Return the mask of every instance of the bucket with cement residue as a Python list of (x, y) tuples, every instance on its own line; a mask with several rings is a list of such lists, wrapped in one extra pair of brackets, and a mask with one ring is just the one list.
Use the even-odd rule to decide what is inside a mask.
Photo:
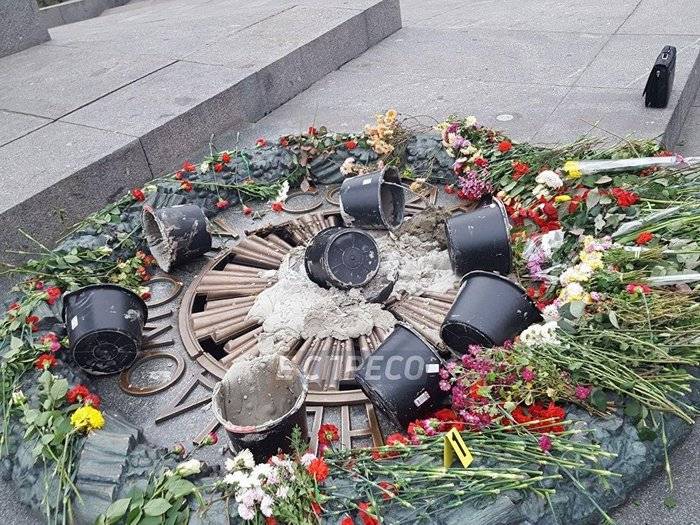
[(494, 198), (480, 207), (472, 211), (455, 215), (445, 220), (445, 228), (450, 259), (452, 267), (457, 275), (462, 276), (474, 270), (496, 271), (503, 275), (507, 275), (511, 271), (512, 257), (509, 235), (510, 226), (505, 208), (500, 200)]
[(440, 337), (453, 351), (463, 354), (471, 344), (489, 347), (502, 345), (506, 341), (511, 340), (532, 324), (542, 321), (542, 317), (537, 307), (523, 288), (509, 279), (493, 272), (473, 271), (464, 276), (459, 292), (441, 327)]
[(319, 232), (305, 250), (305, 267), (309, 278), (320, 286), (327, 288), (334, 287), (344, 289), (363, 286), (369, 282), (377, 273), (379, 266), (379, 257), (378, 248), (373, 238), (368, 234), (360, 230), (352, 228), (332, 227)]
[(130, 367), (136, 359), (141, 346), (143, 327), (147, 319), (148, 311), (145, 302), (135, 293), (126, 288), (112, 284), (100, 284), (87, 286), (66, 294), (63, 299), (63, 318), (67, 329), (71, 352), (76, 363), (88, 373), (98, 375), (113, 374)]
[(158, 265), (163, 271), (168, 272), (175, 266), (185, 263), (202, 255), (212, 248), (212, 238), (208, 228), (208, 221), (202, 209), (196, 205), (186, 204), (165, 208), (155, 209), (150, 206), (144, 206), (142, 220), (144, 234), (150, 250)]
[(377, 408), (402, 429), (407, 428), (408, 424), (414, 420), (425, 416), (441, 406), (447, 395), (439, 386), (440, 379), (439, 372), (442, 361), (434, 347), (412, 328), (405, 323), (397, 323), (394, 330), (378, 348), (375, 352), (366, 359), (355, 374), (355, 379), (362, 390)]
[(302, 439), (306, 440), (308, 436), (305, 402), (308, 389), (307, 379), (296, 365), (287, 358), (274, 354), (250, 360), (239, 360), (233, 364), (221, 382), (217, 383), (213, 391), (212, 404), (214, 415), (226, 430), (232, 446), (236, 450), (249, 449), (257, 462), (263, 462), (280, 451), (291, 452), (291, 436), (295, 427), (300, 427)]
[(397, 227), (402, 223), (404, 216), (405, 200), (404, 189), (400, 184), (400, 175), (398, 169), (392, 166), (373, 173), (346, 178), (343, 182), (339, 194), (341, 216), (346, 226), (360, 227), (374, 229), (392, 229)]

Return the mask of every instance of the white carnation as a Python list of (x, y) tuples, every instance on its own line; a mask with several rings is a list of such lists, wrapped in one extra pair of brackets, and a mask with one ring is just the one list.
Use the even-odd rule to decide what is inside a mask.
[(304, 466), (308, 467), (311, 463), (316, 457), (314, 454), (310, 453), (306, 453), (301, 457), (300, 461)]
[(563, 185), (563, 181), (556, 172), (550, 170), (546, 170), (541, 172), (536, 176), (535, 181), (539, 184), (544, 185), (552, 189), (560, 189)]
[(542, 315), (545, 321), (549, 322), (552, 321), (557, 322), (560, 318), (560, 314), (557, 306), (553, 304), (548, 304), (550, 305), (545, 306), (542, 312)]
[(263, 515), (269, 518), (272, 514), (273, 499), (268, 495), (264, 495), (260, 503), (260, 509)]
[(255, 512), (253, 508), (245, 505), (242, 503), (237, 506), (237, 511), (240, 518), (246, 521), (253, 520), (255, 516)]
[(255, 461), (252, 453), (249, 449), (244, 449), (235, 456), (233, 460), (234, 464), (238, 466), (238, 468), (242, 467), (248, 469), (253, 469), (255, 466)]

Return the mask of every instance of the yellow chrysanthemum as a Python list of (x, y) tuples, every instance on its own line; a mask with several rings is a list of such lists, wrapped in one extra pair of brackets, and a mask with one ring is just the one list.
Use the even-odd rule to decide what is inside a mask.
[(90, 405), (86, 405), (77, 409), (71, 416), (71, 423), (76, 429), (88, 431), (88, 432), (94, 429), (99, 429), (103, 428), (105, 421), (101, 412)]
[(600, 252), (586, 252), (585, 250), (580, 252), (580, 257), (581, 261), (589, 266), (593, 270), (597, 270), (603, 268), (604, 265), (602, 260), (603, 254)]
[(398, 116), (398, 112), (394, 109), (389, 109), (386, 113), (386, 118), (389, 122), (393, 122), (397, 117)]
[(568, 195), (559, 195), (555, 197), (555, 202), (559, 203), (564, 202), (570, 201), (571, 199), (572, 198)]

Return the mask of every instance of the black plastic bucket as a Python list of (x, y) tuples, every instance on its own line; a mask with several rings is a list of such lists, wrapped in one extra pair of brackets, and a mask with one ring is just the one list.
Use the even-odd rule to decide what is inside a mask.
[(510, 244), (508, 216), (501, 201), (497, 199), (493, 199), (473, 211), (457, 214), (445, 220), (445, 228), (450, 259), (452, 267), (457, 275), (462, 276), (474, 270), (496, 271), (505, 276), (510, 273), (512, 265), (512, 253)]
[(146, 304), (138, 295), (126, 288), (112, 284), (100, 284), (87, 286), (66, 294), (63, 299), (63, 318), (66, 325), (72, 355), (77, 364), (88, 373), (96, 375), (114, 374), (130, 367), (136, 359), (141, 346), (142, 332), (148, 316), (148, 310)]
[(156, 209), (149, 206), (144, 206), (142, 220), (144, 235), (149, 246), (150, 250), (158, 265), (163, 271), (168, 272), (175, 266), (185, 263), (202, 255), (212, 248), (212, 238), (208, 228), (208, 221), (202, 209), (196, 205), (186, 204), (171, 207)]
[(339, 193), (341, 215), (346, 226), (359, 227), (373, 229), (392, 229), (398, 227), (402, 222), (404, 217), (405, 197), (398, 169), (394, 167), (388, 167), (383, 170), (364, 175), (360, 175), (347, 178), (343, 181)]
[(474, 344), (487, 347), (502, 345), (506, 340), (512, 340), (531, 324), (543, 321), (538, 309), (522, 287), (507, 278), (496, 273), (483, 271), (473, 271), (464, 276), (461, 287), (441, 327), (440, 335), (443, 341), (454, 351), (462, 354), (466, 352), (469, 345)]
[(237, 451), (249, 448), (257, 463), (265, 462), (273, 455), (277, 454), (280, 450), (287, 453), (291, 452), (291, 439), (294, 428), (299, 427), (301, 431), (301, 436), (304, 441), (308, 438), (306, 407), (305, 403), (308, 390), (308, 381), (297, 365), (282, 356), (279, 361), (283, 363), (284, 369), (293, 376), (293, 387), (298, 390), (298, 396), (294, 405), (282, 416), (259, 425), (243, 425), (231, 422), (226, 416), (226, 400), (221, 381), (215, 385), (212, 398), (212, 408), (215, 416), (227, 432), (232, 448)]
[(379, 257), (378, 248), (373, 238), (368, 234), (360, 230), (352, 228), (332, 227), (323, 230), (316, 235), (306, 249), (305, 254), (305, 267), (309, 278), (320, 286), (327, 288), (333, 287), (344, 289), (363, 286), (369, 282), (376, 274), (379, 268)]
[(404, 429), (414, 420), (425, 416), (441, 406), (448, 393), (440, 389), (439, 384), (440, 380), (439, 371), (442, 361), (437, 352), (424, 338), (409, 326), (403, 323), (398, 323), (393, 331), (372, 355), (365, 360), (355, 374), (355, 380), (374, 406), (400, 427)]

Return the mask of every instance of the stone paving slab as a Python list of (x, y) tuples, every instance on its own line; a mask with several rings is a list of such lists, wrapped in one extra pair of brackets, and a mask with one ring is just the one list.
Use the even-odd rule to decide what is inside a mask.
[[(3, 187), (14, 189), (5, 196), (0, 209), (0, 245), (26, 249), (29, 245), (16, 231), (17, 225), (33, 228), (35, 222), (42, 223), (36, 234), (46, 243), (59, 234), (61, 226), (45, 214), (58, 215), (59, 203), (67, 208), (64, 219), (68, 222), (81, 218), (105, 204), (107, 189), (115, 195), (176, 167), (189, 152), (207, 142), (211, 135), (258, 119), (400, 27), (401, 23), (399, 0), (325, 0), (265, 0), (253, 3), (242, 0), (145, 0), (107, 11), (100, 17), (51, 29), (52, 42), (0, 59), (0, 123), (6, 124), (0, 135), (0, 164), (14, 167), (2, 174)], [(47, 125), (34, 132), (29, 127), (47, 118)], [(25, 120), (14, 116), (19, 113), (29, 115)], [(31, 157), (40, 150), (42, 157)]]
[(33, 131), (51, 122), (49, 119), (18, 113), (0, 110), (0, 146), (10, 142), (15, 139)]

